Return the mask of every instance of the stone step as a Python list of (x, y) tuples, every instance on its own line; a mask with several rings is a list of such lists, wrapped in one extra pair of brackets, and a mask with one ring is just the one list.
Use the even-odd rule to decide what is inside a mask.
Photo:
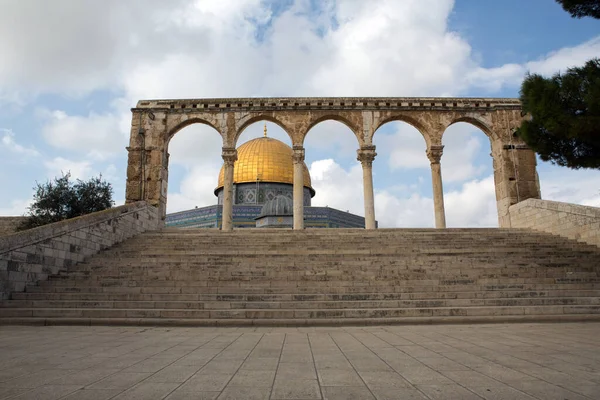
[(389, 321), (393, 323), (482, 320), (495, 321), (526, 320), (600, 319), (600, 249), (553, 235), (513, 229), (386, 229), (373, 231), (359, 230), (236, 230), (232, 232), (166, 229), (137, 236), (63, 271), (36, 285), (28, 285), (25, 293), (14, 293), (10, 301), (0, 303), (0, 324), (10, 321), (28, 321), (47, 324), (65, 322), (81, 324), (104, 323), (218, 325), (234, 324), (253, 325), (287, 324), (300, 325), (367, 323), (371, 321)]
[(303, 319), (299, 318), (291, 319), (239, 319), (231, 318), (227, 319), (161, 318), (79, 318), (57, 317), (48, 318), (18, 317), (10, 317), (0, 318), (0, 325), (24, 325), (47, 326), (64, 325), (87, 326), (107, 326), (174, 327), (282, 327), (295, 327), (318, 326), (322, 327), (343, 326), (399, 325), (440, 324), (458, 324), (525, 323), (583, 322), (600, 321), (600, 314), (593, 314), (580, 313), (576, 314), (537, 314), (515, 315), (469, 316), (433, 316), (382, 318), (335, 318)]
[(371, 309), (367, 308), (355, 309), (329, 309), (325, 310), (303, 309), (241, 309), (201, 310), (179, 309), (120, 309), (98, 308), (0, 308), (0, 318), (18, 318), (22, 317), (45, 318), (161, 318), (194, 319), (308, 319), (331, 318), (384, 318), (448, 316), (494, 316), (517, 315), (551, 315), (574, 314), (600, 314), (600, 305), (551, 305), (549, 306), (512, 306), (502, 307), (488, 306), (454, 307), (408, 308)]
[(437, 277), (445, 277), (450, 276), (457, 277), (480, 276), (493, 274), (504, 276), (511, 276), (515, 273), (522, 277), (541, 276), (566, 276), (570, 277), (587, 276), (600, 276), (600, 267), (596, 266), (594, 262), (574, 266), (563, 263), (556, 265), (503, 266), (461, 263), (456, 265), (412, 266), (379, 266), (363, 265), (351, 266), (341, 265), (319, 266), (312, 265), (305, 268), (301, 266), (281, 266), (271, 267), (267, 266), (244, 268), (209, 266), (194, 267), (178, 265), (166, 266), (162, 265), (114, 268), (103, 268), (99, 266), (92, 268), (80, 268), (78, 266), (51, 276), (56, 279), (63, 279), (70, 277), (77, 279), (120, 279), (130, 277), (170, 277), (179, 276), (197, 279), (212, 279), (217, 277), (242, 279), (251, 278), (300, 278), (304, 276), (326, 275), (331, 276), (350, 274), (354, 276), (383, 276), (420, 277), (424, 276)]
[(599, 293), (595, 290), (555, 290), (543, 291), (498, 290), (494, 291), (444, 292), (376, 293), (346, 294), (295, 294), (289, 293), (277, 294), (187, 294), (115, 293), (45, 292), (33, 292), (13, 293), (12, 298), (16, 300), (50, 300), (97, 301), (178, 301), (182, 302), (205, 301), (248, 301), (252, 302), (265, 301), (364, 301), (399, 300), (428, 300), (451, 299), (482, 299), (523, 298), (590, 297), (597, 297)]
[(240, 243), (255, 243), (261, 245), (281, 244), (285, 246), (301, 245), (305, 246), (320, 242), (326, 245), (338, 243), (369, 244), (378, 245), (383, 243), (387, 244), (391, 243), (410, 246), (415, 243), (425, 243), (448, 244), (454, 242), (461, 244), (470, 243), (475, 245), (491, 243), (501, 245), (507, 243), (526, 243), (531, 244), (538, 243), (542, 245), (552, 244), (571, 247), (594, 249), (594, 246), (581, 242), (573, 241), (569, 239), (560, 237), (546, 237), (534, 235), (507, 235), (503, 236), (485, 235), (476, 232), (471, 234), (453, 235), (446, 233), (429, 235), (412, 235), (408, 234), (364, 236), (335, 236), (325, 237), (321, 236), (305, 237), (293, 233), (286, 235), (262, 236), (244, 236), (236, 235), (229, 237), (219, 235), (212, 237), (184, 236), (147, 237), (141, 236), (131, 241), (128, 245), (137, 246), (143, 245), (145, 240), (152, 239), (157, 242), (157, 247), (167, 247), (172, 244), (180, 248), (182, 247), (182, 241), (188, 241), (192, 246), (198, 244), (204, 245), (211, 244), (225, 246), (233, 241)]
[(596, 283), (528, 284), (521, 284), (457, 285), (447, 286), (433, 285), (411, 286), (406, 285), (400, 286), (363, 286), (329, 287), (325, 288), (312, 286), (296, 287), (253, 287), (225, 286), (221, 287), (209, 286), (205, 282), (205, 286), (156, 286), (152, 287), (146, 286), (99, 286), (94, 287), (54, 286), (30, 286), (26, 288), (27, 292), (92, 293), (116, 293), (133, 294), (137, 293), (148, 294), (286, 294), (292, 292), (296, 294), (320, 294), (324, 293), (337, 294), (354, 294), (371, 293), (375, 290), (384, 293), (407, 293), (426, 292), (433, 293), (440, 292), (445, 293), (479, 291), (501, 291), (510, 290), (533, 291), (568, 290), (600, 290), (600, 284)]
[[(325, 240), (319, 239), (299, 241), (263, 240), (236, 240), (237, 248), (242, 248), (251, 245), (263, 248), (304, 249), (309, 248), (318, 250), (319, 243), (326, 247), (339, 245), (345, 248), (384, 248), (391, 245), (400, 249), (412, 249), (426, 251), (422, 245), (434, 245), (443, 248), (453, 248), (486, 247), (491, 250), (489, 239), (481, 242), (475, 238), (453, 239), (444, 240), (414, 239), (405, 238), (401, 240), (386, 240), (370, 241), (362, 239), (358, 240)], [(217, 249), (233, 250), (227, 241), (201, 241), (182, 238), (178, 241), (162, 241), (151, 249), (144, 247), (144, 242), (130, 243), (125, 246), (112, 247), (111, 251), (116, 252), (127, 249), (150, 251), (154, 249), (177, 250), (191, 250), (212, 246)], [(595, 250), (594, 246), (577, 242), (547, 241), (534, 238), (513, 238), (509, 239), (496, 239), (493, 248), (513, 248), (518, 249), (519, 245), (528, 246), (538, 245), (542, 248), (554, 247), (568, 249), (575, 249), (592, 252)], [(190, 241), (189, 245), (184, 246), (180, 243), (185, 240)]]
[(291, 280), (260, 277), (245, 280), (237, 278), (204, 280), (176, 279), (144, 279), (140, 277), (136, 279), (104, 279), (98, 280), (86, 279), (82, 280), (68, 279), (57, 279), (41, 282), (39, 287), (79, 287), (83, 288), (94, 287), (184, 287), (227, 287), (232, 286), (238, 288), (270, 288), (319, 287), (323, 288), (334, 287), (352, 287), (356, 286), (385, 287), (390, 285), (402, 287), (436, 286), (440, 288), (451, 286), (468, 286), (527, 284), (595, 284), (600, 283), (600, 277), (595, 276), (583, 277), (534, 277), (464, 278), (444, 279), (423, 277), (407, 279), (397, 277), (373, 276), (363, 279), (346, 275), (335, 276), (319, 275), (308, 275), (298, 279)]
[(113, 300), (97, 301), (67, 300), (16, 300), (0, 302), (0, 307), (13, 308), (92, 308), (115, 309), (187, 309), (211, 310), (228, 309), (313, 309), (317, 310), (330, 309), (354, 309), (367, 308), (380, 309), (403, 308), (461, 307), (462, 308), (487, 306), (502, 307), (567, 305), (600, 305), (600, 297), (549, 297), (547, 298), (515, 298), (493, 299), (451, 299), (429, 300), (385, 300), (371, 301), (367, 300), (347, 301), (200, 301), (117, 301)]

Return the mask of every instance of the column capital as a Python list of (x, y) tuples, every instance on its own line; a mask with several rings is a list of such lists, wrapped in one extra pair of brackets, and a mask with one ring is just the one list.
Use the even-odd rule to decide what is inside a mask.
[(371, 145), (367, 146), (363, 146), (358, 150), (357, 151), (357, 160), (360, 161), (363, 166), (363, 167), (368, 166), (372, 166), (372, 162), (373, 162), (377, 154), (375, 151), (375, 147), (374, 145)]
[(294, 164), (303, 163), (305, 159), (305, 149), (301, 146), (293, 146), (293, 153), (292, 157), (293, 161)]
[(237, 150), (234, 148), (229, 148), (223, 147), (222, 150), (222, 157), (224, 161), (224, 163), (233, 166), (234, 163), (237, 159)]
[(443, 154), (443, 150), (444, 146), (442, 145), (431, 145), (426, 151), (427, 156), (429, 159), (431, 164), (439, 164), (441, 160), (441, 158)]

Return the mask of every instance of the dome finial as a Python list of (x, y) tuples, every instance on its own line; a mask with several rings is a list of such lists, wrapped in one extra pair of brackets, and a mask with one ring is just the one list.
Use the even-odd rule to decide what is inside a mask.
[(264, 128), (264, 137), (267, 137), (267, 125), (265, 121)]

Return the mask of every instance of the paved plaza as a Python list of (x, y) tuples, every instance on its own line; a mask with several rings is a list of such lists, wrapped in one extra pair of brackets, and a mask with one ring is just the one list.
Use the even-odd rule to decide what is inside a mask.
[(600, 323), (395, 326), (323, 328), (151, 328), (129, 327), (52, 327), (0, 326), (0, 399), (94, 399), (373, 399), (550, 399), (571, 400), (600, 398)]

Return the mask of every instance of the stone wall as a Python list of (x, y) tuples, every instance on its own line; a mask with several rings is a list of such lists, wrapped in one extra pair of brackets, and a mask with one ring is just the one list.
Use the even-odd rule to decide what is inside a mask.
[(510, 214), (511, 226), (514, 228), (528, 228), (567, 237), (573, 239), (595, 245), (600, 247), (600, 208), (559, 202), (535, 199), (529, 199), (511, 206), (509, 210)]
[(3, 236), (15, 233), (17, 227), (20, 223), (26, 219), (26, 217), (18, 216), (12, 217), (0, 217), (0, 236)]
[(26, 285), (47, 279), (48, 275), (55, 274), (115, 244), (148, 230), (155, 230), (161, 227), (161, 222), (157, 208), (148, 205), (144, 202), (137, 202), (107, 210), (5, 236), (0, 237), (0, 299), (8, 299), (11, 292), (24, 290)]

